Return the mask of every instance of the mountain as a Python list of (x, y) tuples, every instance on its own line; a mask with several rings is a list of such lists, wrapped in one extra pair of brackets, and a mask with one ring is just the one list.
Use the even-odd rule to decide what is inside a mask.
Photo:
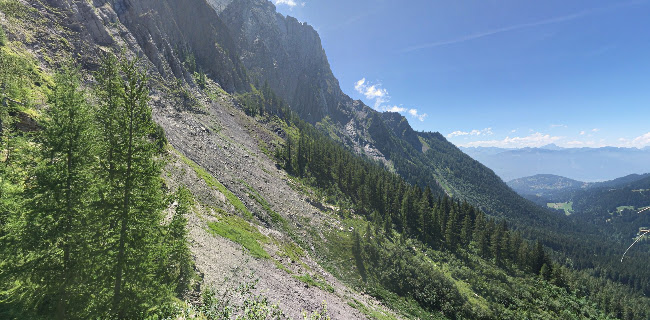
[(558, 209), (563, 209), (566, 213), (571, 214), (571, 218), (579, 224), (592, 224), (602, 229), (602, 233), (617, 239), (625, 239), (633, 237), (637, 234), (639, 227), (645, 227), (649, 225), (648, 215), (637, 213), (650, 205), (650, 174), (638, 175), (634, 174), (608, 181), (587, 183), (552, 175), (537, 175), (508, 181), (508, 185), (519, 194), (543, 207), (551, 206)]
[(486, 148), (480, 147), (460, 148), (466, 153), (483, 164), (495, 171), (500, 177), (506, 181), (538, 174), (550, 174), (567, 177), (578, 181), (593, 182), (609, 180), (631, 174), (641, 174), (650, 171), (650, 152), (646, 149), (605, 147), (601, 148), (560, 148), (556, 146), (538, 148), (506, 149), (496, 148)]
[(534, 176), (515, 179), (507, 182), (508, 185), (516, 192), (521, 195), (535, 195), (541, 197), (553, 198), (554, 195), (560, 193), (565, 193), (587, 187), (587, 183), (582, 182), (559, 176), (546, 174), (533, 175)]
[[(38, 171), (60, 158), (40, 159), (44, 142), (39, 136), (39, 125), (52, 128), (50, 93), (60, 80), (52, 75), (68, 61), (79, 63), (82, 83), (78, 89), (93, 108), (104, 103), (97, 89), (105, 57), (111, 53), (132, 61), (149, 76), (134, 82), (149, 89), (147, 104), (158, 127), (140, 140), (150, 152), (156, 142), (157, 157), (165, 164), (148, 166), (145, 171), (160, 170), (159, 188), (149, 188), (166, 195), (157, 221), (148, 227), (166, 227), (186, 218), (187, 244), (195, 276), (185, 279), (193, 285), (171, 299), (170, 311), (149, 300), (131, 306), (141, 314), (159, 318), (179, 318), (180, 311), (216, 317), (241, 302), (240, 312), (280, 310), (285, 316), (300, 318), (303, 311), (328, 312), (333, 318), (350, 319), (448, 318), (517, 319), (524, 312), (536, 317), (649, 318), (650, 275), (645, 270), (648, 255), (643, 250), (622, 268), (619, 262), (620, 243), (608, 240), (598, 229), (580, 225), (570, 218), (539, 207), (515, 194), (495, 173), (451, 144), (438, 132), (415, 132), (404, 117), (396, 113), (381, 113), (343, 94), (330, 68), (317, 33), (308, 25), (278, 14), (271, 2), (259, 0), (141, 0), (50, 1), (0, 0), (0, 78), (9, 88), (0, 117), (2, 144), (0, 216), (0, 318), (50, 317), (66, 297), (66, 290), (57, 290), (60, 281), (73, 288), (76, 299), (91, 299), (89, 306), (69, 304), (97, 318), (109, 317), (96, 310), (110, 309), (110, 300), (93, 301), (111, 293), (112, 279), (91, 275), (77, 283), (25, 268), (22, 258), (29, 259), (31, 241), (44, 245), (54, 271), (62, 264), (57, 243), (42, 243), (41, 235), (58, 237), (61, 229), (40, 233), (49, 223), (31, 223), (30, 204), (41, 201), (29, 190)], [(148, 293), (147, 281), (168, 280), (152, 272), (133, 285), (132, 295)], [(190, 193), (182, 219), (173, 213), (181, 206), (175, 195), (184, 185)], [(163, 274), (178, 267), (161, 258), (146, 266)], [(115, 221), (102, 221), (96, 235), (117, 229)], [(109, 168), (93, 165), (88, 175), (104, 176)], [(98, 241), (96, 254), (113, 254)], [(109, 121), (98, 111), (86, 120)], [(132, 264), (130, 276), (137, 277), (144, 269)], [(103, 218), (101, 210), (88, 215), (94, 222)], [(81, 191), (94, 192), (107, 187), (96, 184)], [(81, 243), (79, 251), (87, 254), (94, 246)], [(94, 154), (87, 161), (105, 161)], [(144, 258), (161, 252), (140, 252)], [(23, 251), (19, 257), (12, 250), (17, 246)], [(21, 277), (12, 274), (16, 269), (24, 271)], [(78, 255), (92, 261), (93, 254)], [(138, 118), (148, 118), (147, 108)], [(95, 233), (83, 237), (94, 241)]]
[(556, 175), (541, 174), (512, 180), (507, 182), (508, 186), (512, 188), (514, 191), (523, 196), (534, 196), (546, 199), (553, 200), (552, 202), (560, 202), (574, 193), (581, 190), (609, 188), (616, 188), (625, 186), (650, 177), (650, 172), (642, 175), (637, 174), (633, 174), (607, 181), (599, 182), (583, 182)]

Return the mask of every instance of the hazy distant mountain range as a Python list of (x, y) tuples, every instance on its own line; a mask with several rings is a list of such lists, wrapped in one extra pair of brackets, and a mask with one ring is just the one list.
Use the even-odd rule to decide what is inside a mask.
[(645, 149), (608, 147), (596, 148), (562, 148), (553, 144), (537, 148), (510, 149), (491, 147), (460, 147), (462, 151), (491, 169), (505, 181), (542, 174), (551, 174), (561, 176), (580, 181), (590, 182), (610, 180), (632, 174), (641, 174), (650, 172), (650, 148), (646, 147)]
[[(546, 174), (542, 174), (510, 180), (507, 183), (513, 190), (524, 197), (544, 205), (545, 207), (545, 202), (555, 202), (570, 201), (572, 196), (579, 191), (598, 189), (614, 189), (629, 186), (640, 181), (650, 181), (650, 173), (644, 174), (633, 174), (615, 179), (602, 182), (583, 182), (556, 175)], [(538, 198), (545, 201), (537, 201)]]

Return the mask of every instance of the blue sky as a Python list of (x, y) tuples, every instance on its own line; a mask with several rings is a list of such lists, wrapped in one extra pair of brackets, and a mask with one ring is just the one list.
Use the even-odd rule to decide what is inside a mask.
[(455, 144), (466, 146), (533, 147), (553, 143), (565, 147), (584, 147), (615, 146), (638, 147), (650, 146), (650, 0), (626, 1), (569, 1), (479, 0), (475, 1), (399, 0), (273, 0), (280, 12), (311, 24), (319, 33), (331, 66), (344, 92), (378, 110), (393, 110), (403, 113), (415, 129), (422, 131), (439, 131)]

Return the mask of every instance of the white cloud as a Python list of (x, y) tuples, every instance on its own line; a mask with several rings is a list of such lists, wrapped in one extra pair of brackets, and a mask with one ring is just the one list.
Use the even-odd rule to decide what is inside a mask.
[(587, 133), (584, 131), (580, 131), (580, 135), (584, 135)]
[(461, 131), (455, 131), (447, 135), (448, 138), (451, 138), (459, 136), (482, 136), (491, 135), (493, 134), (492, 129), (493, 128), (486, 128), (482, 130), (477, 130), (475, 129), (471, 131), (467, 132)]
[(380, 84), (375, 84), (371, 85), (366, 83), (366, 79), (363, 78), (355, 83), (355, 90), (360, 93), (364, 95), (367, 99), (375, 101), (374, 106), (375, 109), (379, 109), (381, 105), (389, 101), (390, 98), (386, 89), (382, 88)]
[(600, 131), (600, 129), (598, 128), (593, 128), (595, 129), (590, 130), (595, 133)]
[(420, 121), (424, 121), (424, 119), (428, 116), (426, 113), (422, 114), (418, 112), (419, 111), (415, 109), (411, 109), (407, 112), (412, 116), (420, 120)]
[(374, 100), (374, 109), (383, 112), (391, 112), (406, 113), (422, 122), (428, 115), (425, 113), (420, 113), (416, 108), (407, 108), (395, 105), (392, 106), (384, 104), (390, 102), (390, 96), (385, 88), (381, 88), (381, 84), (369, 84), (364, 77), (362, 79), (356, 82), (354, 87), (357, 92), (365, 96), (366, 99), (370, 100)]
[(630, 146), (641, 148), (648, 146), (650, 146), (650, 132), (649, 132), (645, 134), (638, 137), (637, 137), (630, 142)]
[(568, 128), (568, 126), (564, 124), (551, 124), (551, 126), (549, 127), (554, 128)]
[(393, 105), (395, 106), (381, 106), (376, 110), (383, 112), (389, 112), (406, 113), (411, 116), (423, 122), (425, 118), (429, 115), (425, 113), (420, 113), (418, 110), (413, 108), (409, 109), (405, 108), (406, 107), (399, 106)]
[(507, 137), (502, 140), (493, 140), (475, 141), (462, 145), (468, 147), (491, 147), (512, 148), (535, 147), (540, 147), (549, 144), (554, 143), (563, 138), (561, 137), (548, 135), (537, 132), (525, 137)]
[(305, 6), (305, 2), (297, 2), (294, 0), (275, 0), (275, 4), (278, 5), (286, 5), (292, 8), (298, 5), (303, 6)]
[(407, 111), (407, 109), (403, 107), (395, 106), (389, 107), (391, 106), (384, 106), (386, 107), (382, 107), (380, 111), (387, 112), (393, 112), (402, 113), (406, 111)]

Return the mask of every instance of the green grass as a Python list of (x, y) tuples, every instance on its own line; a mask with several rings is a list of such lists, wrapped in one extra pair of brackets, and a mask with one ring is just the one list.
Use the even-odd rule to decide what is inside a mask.
[(293, 277), (297, 279), (310, 286), (314, 286), (331, 293), (334, 293), (335, 289), (330, 285), (323, 279), (318, 278), (316, 279), (312, 278), (309, 274), (305, 274), (300, 276), (295, 276)]
[(248, 250), (253, 257), (267, 259), (271, 256), (262, 248), (261, 243), (269, 243), (269, 238), (261, 234), (256, 228), (246, 221), (237, 216), (224, 216), (219, 218), (219, 221), (207, 223), (212, 232), (228, 239), (241, 245)]
[(204, 169), (194, 162), (176, 151), (177, 154), (181, 157), (182, 161), (193, 169), (197, 175), (203, 179), (209, 186), (221, 192), (234, 207), (238, 211), (247, 219), (251, 219), (254, 217), (251, 213), (236, 195), (235, 195), (222, 184), (215, 178)]
[(560, 210), (564, 210), (564, 211), (567, 216), (572, 214), (573, 212), (573, 207), (572, 209), (573, 202), (565, 202), (563, 203), (547, 203), (547, 206), (550, 208)]
[(290, 242), (281, 245), (278, 254), (281, 256), (287, 257), (293, 260), (294, 261), (300, 261), (302, 257), (306, 256), (304, 250), (297, 245), (292, 242)]
[(24, 19), (29, 12), (33, 12), (37, 10), (30, 7), (25, 6), (16, 0), (0, 0), (0, 10), (8, 16), (13, 18), (20, 19)]
[(244, 181), (242, 180), (239, 181), (245, 185), (249, 192), (249, 196), (255, 200), (270, 216), (274, 225), (279, 223), (284, 224), (285, 222), (284, 218), (280, 217), (282, 216), (276, 212), (271, 208), (269, 203), (252, 187)]
[(635, 210), (635, 207), (633, 206), (621, 206), (617, 207), (617, 212), (620, 213), (625, 210), (627, 209), (628, 210)]
[(348, 301), (347, 304), (351, 307), (361, 312), (365, 315), (372, 319), (383, 320), (395, 320), (398, 319), (391, 315), (386, 313), (382, 310), (372, 309), (365, 305), (361, 302), (353, 298), (352, 297), (352, 301)]

